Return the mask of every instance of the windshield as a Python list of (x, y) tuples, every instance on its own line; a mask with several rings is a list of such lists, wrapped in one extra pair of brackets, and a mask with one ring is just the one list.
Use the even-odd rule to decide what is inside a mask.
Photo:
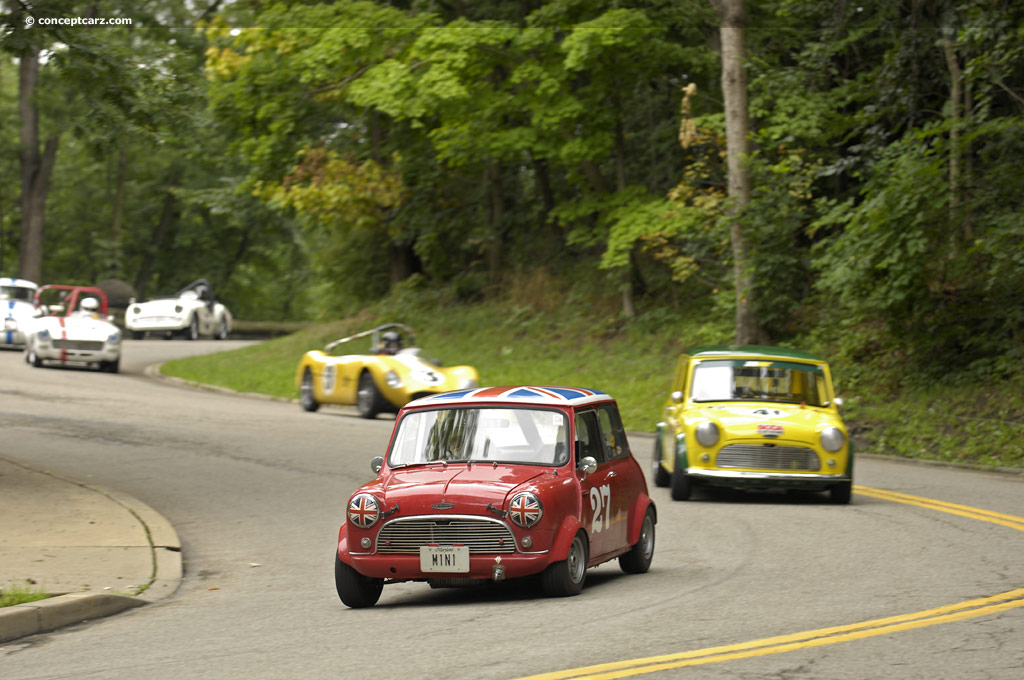
[(820, 365), (768, 360), (710, 360), (699, 363), (694, 370), (691, 391), (691, 399), (696, 402), (749, 400), (800, 403), (812, 406), (824, 406), (829, 404), (824, 370)]
[(565, 414), (554, 410), (519, 408), (450, 408), (409, 413), (402, 418), (389, 457), (389, 466), (415, 465), (441, 461), (468, 461), (560, 465), (568, 461), (568, 429)]
[(16, 286), (9, 286), (5, 285), (0, 287), (0, 300), (15, 300), (32, 301), (34, 290), (26, 287)]

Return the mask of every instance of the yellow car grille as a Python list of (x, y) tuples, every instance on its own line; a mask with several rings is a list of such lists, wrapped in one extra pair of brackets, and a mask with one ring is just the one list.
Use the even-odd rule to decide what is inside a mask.
[(377, 537), (377, 550), (381, 553), (417, 553), (422, 545), (467, 545), (470, 553), (515, 553), (515, 541), (509, 528), (501, 522), (486, 519), (418, 517), (391, 521), (382, 528)]
[(779, 470), (817, 471), (821, 468), (820, 460), (812, 449), (792, 446), (731, 444), (723, 447), (717, 456), (716, 463), (718, 467), (731, 468), (749, 468)]

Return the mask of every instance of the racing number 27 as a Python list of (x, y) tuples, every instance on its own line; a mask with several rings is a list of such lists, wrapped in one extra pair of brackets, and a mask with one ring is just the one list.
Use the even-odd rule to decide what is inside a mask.
[(610, 486), (606, 484), (599, 487), (592, 487), (589, 494), (591, 507), (593, 512), (592, 532), (597, 533), (609, 527), (609, 520), (608, 516), (610, 507)]

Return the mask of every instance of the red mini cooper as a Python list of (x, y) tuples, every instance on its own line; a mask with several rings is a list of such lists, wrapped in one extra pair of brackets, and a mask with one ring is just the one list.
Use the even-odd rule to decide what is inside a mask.
[(631, 453), (615, 401), (605, 393), (579, 388), (518, 386), (469, 389), (430, 396), (409, 403), (399, 412), (386, 456), (372, 461), (377, 478), (356, 490), (347, 504), (347, 520), (341, 525), (335, 562), (336, 589), (344, 605), (355, 608), (375, 605), (386, 582), (424, 581), (435, 587), (465, 586), (538, 575), (546, 593), (555, 596), (575, 595), (582, 589), (587, 569), (617, 557), (622, 570), (631, 574), (648, 572), (654, 552), (656, 513), (641, 468)]

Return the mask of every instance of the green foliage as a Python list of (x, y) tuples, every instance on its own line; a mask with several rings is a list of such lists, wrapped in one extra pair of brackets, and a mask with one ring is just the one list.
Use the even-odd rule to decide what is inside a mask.
[(13, 584), (5, 587), (0, 591), (0, 608), (8, 607), (38, 601), (50, 597), (50, 595), (37, 586)]

